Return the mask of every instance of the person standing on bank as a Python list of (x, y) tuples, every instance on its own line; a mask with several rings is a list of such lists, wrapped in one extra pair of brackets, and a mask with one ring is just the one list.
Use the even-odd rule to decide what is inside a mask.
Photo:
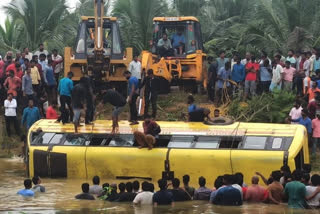
[(131, 75), (132, 74), (128, 71), (124, 72), (124, 75), (128, 81), (128, 96), (127, 100), (129, 104), (130, 110), (130, 125), (135, 125), (140, 123), (137, 121), (138, 117), (136, 102), (138, 95), (138, 87), (139, 83), (137, 78)]
[(113, 106), (114, 106), (112, 113), (112, 122), (113, 120), (112, 129), (112, 134), (116, 133), (119, 130), (117, 130), (119, 127), (118, 120), (119, 122), (119, 115), (122, 111), (124, 107), (126, 104), (126, 99), (118, 92), (112, 89), (109, 89), (105, 91), (102, 91), (103, 95), (103, 97), (102, 101), (98, 104), (97, 109), (96, 115), (99, 115), (101, 112), (103, 105), (104, 104), (109, 103)]
[(138, 62), (138, 57), (136, 54), (133, 59), (134, 60), (130, 62), (129, 67), (129, 71), (133, 77), (136, 77), (139, 81), (140, 83), (141, 79), (141, 64), (139, 60)]
[(156, 118), (157, 108), (157, 99), (160, 86), (160, 83), (158, 78), (154, 76), (153, 70), (151, 69), (150, 68), (147, 72), (148, 77), (145, 77), (140, 87), (141, 89), (144, 85), (145, 87), (144, 95), (145, 97), (145, 103), (144, 114), (145, 118), (148, 114), (148, 111), (150, 102), (151, 102), (152, 108), (152, 117), (155, 118)]
[(7, 98), (4, 102), (5, 112), (5, 119), (7, 134), (10, 138), (11, 134), (11, 132), (10, 125), (12, 121), (17, 135), (20, 135), (20, 128), (17, 119), (16, 109), (17, 107), (17, 103), (16, 99), (13, 99), (13, 97), (12, 93), (9, 93)]

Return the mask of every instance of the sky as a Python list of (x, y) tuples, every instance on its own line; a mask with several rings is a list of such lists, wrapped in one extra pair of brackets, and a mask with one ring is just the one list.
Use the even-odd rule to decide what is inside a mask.
[[(3, 27), (6, 17), (6, 15), (3, 10), (2, 7), (7, 5), (12, 1), (10, 0), (0, 0), (0, 23)], [(70, 8), (71, 9), (75, 8), (76, 4), (79, 1), (77, 0), (66, 0), (67, 4)]]

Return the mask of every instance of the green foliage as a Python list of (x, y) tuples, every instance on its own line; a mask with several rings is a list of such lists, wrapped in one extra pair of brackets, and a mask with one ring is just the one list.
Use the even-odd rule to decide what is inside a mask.
[(249, 122), (277, 123), (283, 123), (288, 115), (288, 113), (292, 107), (295, 100), (295, 95), (291, 93), (284, 91), (276, 91), (272, 93), (265, 93), (260, 96), (256, 96), (252, 97), (252, 99), (247, 101), (247, 103), (242, 102), (241, 98), (236, 99), (229, 105), (228, 115), (232, 116), (236, 121)]
[(168, 11), (168, 7), (165, 1), (153, 0), (116, 0), (113, 6), (112, 15), (118, 17), (120, 24), (121, 35), (124, 42), (125, 47), (133, 47), (136, 54), (140, 53), (143, 49), (148, 49), (149, 41), (152, 37), (153, 27), (152, 29), (153, 22), (153, 18), (157, 16), (165, 16), (165, 11)]

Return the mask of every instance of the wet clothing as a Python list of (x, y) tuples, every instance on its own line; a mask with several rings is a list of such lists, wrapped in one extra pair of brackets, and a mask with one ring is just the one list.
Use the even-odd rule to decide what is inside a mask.
[(288, 198), (288, 206), (291, 208), (305, 208), (306, 206), (305, 195), (306, 197), (306, 188), (304, 184), (298, 181), (292, 181), (286, 184), (284, 192), (285, 194)]
[(45, 192), (45, 187), (39, 184), (38, 184), (34, 186), (33, 185), (32, 191), (35, 192)]
[(158, 204), (159, 205), (169, 205), (173, 202), (174, 202), (173, 198), (173, 194), (170, 191), (166, 190), (161, 190), (159, 191), (155, 193), (154, 192), (153, 198), (153, 202)]
[(213, 204), (227, 206), (241, 206), (242, 204), (242, 198), (239, 190), (231, 186), (225, 186), (218, 190), (218, 191), (215, 198), (212, 200)]
[(122, 194), (121, 194), (118, 200), (120, 202), (132, 202), (135, 198), (137, 194), (132, 192), (126, 192)]
[(204, 200), (209, 201), (211, 192), (211, 189), (209, 189), (205, 187), (201, 187), (196, 190), (195, 191), (193, 199), (196, 200)]
[(172, 190), (168, 190), (172, 193), (173, 197), (173, 201), (186, 201), (191, 200), (190, 196), (184, 191), (180, 189), (170, 189)]
[(89, 187), (89, 194), (92, 194), (97, 195), (101, 194), (103, 190), (102, 187), (103, 186), (97, 185), (93, 185)]
[(86, 193), (82, 193), (75, 196), (76, 199), (85, 200), (95, 200), (94, 196), (90, 195), (92, 194)]
[(152, 205), (152, 201), (153, 195), (154, 193), (148, 191), (144, 191), (139, 193), (138, 193), (134, 199), (133, 202), (134, 204), (147, 205)]
[(30, 197), (34, 196), (34, 192), (32, 190), (28, 189), (24, 189), (20, 190), (16, 193), (22, 196)]

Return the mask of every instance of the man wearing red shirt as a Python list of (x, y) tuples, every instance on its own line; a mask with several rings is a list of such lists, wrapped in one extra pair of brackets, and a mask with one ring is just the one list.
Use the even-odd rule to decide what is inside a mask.
[(14, 71), (12, 70), (10, 70), (9, 73), (9, 77), (7, 77), (4, 83), (4, 86), (7, 91), (7, 94), (9, 94), (11, 93), (16, 100), (17, 94), (18, 96), (18, 91), (21, 87), (21, 83), (22, 83), (20, 78), (14, 75)]
[(58, 115), (55, 109), (56, 107), (56, 103), (52, 103), (47, 109), (46, 115), (46, 119), (58, 119)]
[(134, 137), (136, 141), (139, 145), (139, 148), (148, 147), (150, 151), (152, 149), (156, 141), (155, 136), (156, 138), (161, 131), (161, 130), (160, 126), (154, 121), (152, 120), (150, 116), (147, 115), (143, 124), (144, 133), (137, 131), (134, 132)]
[(246, 64), (246, 72), (247, 74), (245, 80), (245, 87), (244, 100), (246, 100), (248, 96), (248, 95), (250, 91), (251, 96), (254, 96), (256, 93), (256, 88), (257, 74), (260, 68), (260, 67), (259, 63), (256, 62), (256, 58), (253, 56), (252, 55), (251, 61)]

